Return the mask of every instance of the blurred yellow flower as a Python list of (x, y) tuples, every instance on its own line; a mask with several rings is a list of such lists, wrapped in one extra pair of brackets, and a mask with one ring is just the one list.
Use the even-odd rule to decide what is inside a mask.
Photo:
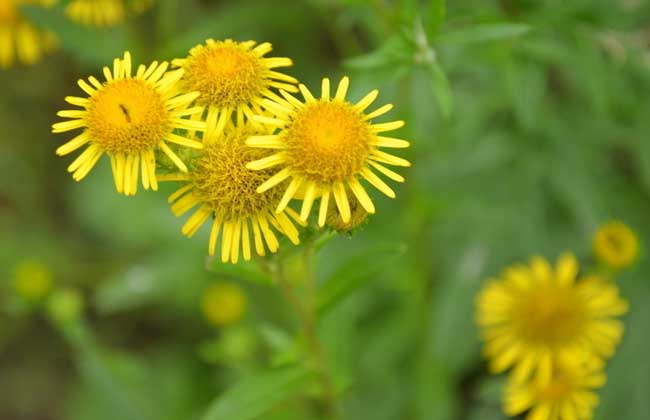
[(490, 360), (490, 369), (498, 373), (514, 366), (513, 379), (519, 383), (527, 379), (537, 370), (543, 377), (550, 377), (554, 359), (574, 359), (586, 351), (600, 358), (612, 356), (623, 334), (623, 323), (613, 317), (626, 313), (628, 304), (619, 296), (617, 286), (598, 277), (588, 277), (576, 281), (578, 264), (573, 254), (564, 254), (559, 260), (554, 270), (544, 258), (536, 257), (532, 259), (529, 266), (517, 265), (506, 269), (502, 279), (491, 280), (480, 293), (477, 299), (477, 310), (476, 319), (485, 342), (484, 353)]
[(104, 27), (114, 26), (124, 21), (127, 13), (129, 11), (135, 14), (141, 13), (152, 5), (153, 0), (133, 0), (129, 1), (123, 0), (71, 0), (66, 7), (65, 11), (67, 16), (72, 20), (76, 22), (87, 26)]
[(122, 0), (73, 0), (66, 6), (65, 13), (70, 19), (76, 22), (87, 26), (106, 27), (114, 25), (124, 21), (125, 13), (125, 6)]
[(39, 29), (25, 19), (17, 8), (22, 5), (38, 5), (44, 7), (52, 5), (57, 0), (0, 0), (0, 68), (10, 67), (16, 59), (24, 64), (33, 64), (40, 60), (44, 54), (54, 49), (57, 43), (56, 36), (50, 32)]
[(126, 52), (123, 59), (115, 59), (112, 72), (107, 66), (103, 70), (106, 82), (102, 83), (92, 76), (88, 78), (90, 85), (84, 80), (79, 80), (78, 84), (90, 97), (66, 97), (66, 102), (84, 109), (60, 111), (57, 115), (71, 120), (54, 124), (52, 132), (57, 133), (83, 128), (83, 132), (72, 140), (57, 149), (57, 155), (66, 155), (88, 144), (86, 148), (68, 168), (75, 180), (80, 181), (87, 175), (105, 152), (110, 158), (115, 185), (118, 192), (127, 195), (136, 194), (141, 169), (142, 183), (145, 189), (157, 190), (155, 150), (160, 150), (183, 172), (187, 172), (187, 167), (167, 143), (173, 143), (183, 146), (198, 149), (203, 147), (202, 143), (180, 134), (175, 130), (204, 130), (205, 122), (182, 118), (199, 113), (202, 109), (189, 106), (197, 98), (198, 93), (178, 94), (177, 83), (181, 76), (179, 71), (167, 72), (168, 62), (154, 62), (149, 66), (140, 65), (133, 76), (130, 53)]
[(208, 219), (212, 218), (212, 225), (209, 243), (209, 254), (214, 255), (219, 235), (223, 231), (221, 242), (221, 258), (223, 262), (237, 263), (241, 252), (245, 260), (251, 260), (251, 226), (255, 251), (260, 255), (265, 255), (265, 244), (271, 252), (276, 252), (279, 246), (279, 242), (272, 228), (285, 235), (295, 244), (299, 243), (298, 231), (289, 216), (297, 220), (298, 216), (294, 211), (288, 208), (278, 213), (274, 212), (281, 195), (277, 192), (256, 193), (256, 189), (268, 174), (266, 171), (258, 172), (247, 169), (245, 164), (264, 155), (263, 151), (246, 147), (245, 140), (255, 131), (251, 124), (236, 128), (231, 126), (212, 142), (208, 141), (203, 151), (193, 162), (192, 171), (187, 174), (179, 174), (168, 176), (160, 176), (161, 180), (166, 179), (182, 181), (186, 184), (169, 197), (172, 211), (176, 216), (181, 216), (195, 206), (200, 206), (183, 226), (182, 233), (189, 237), (195, 234)]
[(188, 58), (172, 60), (173, 65), (182, 68), (184, 72), (183, 82), (185, 90), (201, 92), (197, 104), (207, 110), (208, 131), (205, 136), (209, 138), (222, 130), (230, 120), (232, 113), (236, 112), (238, 122), (261, 113), (262, 99), (274, 96), (271, 90), (273, 88), (296, 92), (297, 79), (272, 69), (280, 67), (287, 67), (293, 64), (291, 59), (283, 57), (263, 57), (272, 50), (272, 45), (268, 42), (257, 45), (256, 41), (236, 42), (231, 40), (219, 41), (208, 39), (205, 45), (198, 45), (191, 49)]
[(51, 320), (59, 324), (64, 324), (78, 320), (82, 313), (84, 308), (84, 301), (83, 296), (77, 289), (65, 288), (63, 289), (55, 290), (49, 298), (47, 304), (48, 316), (49, 314)]
[(264, 106), (275, 114), (275, 118), (260, 115), (252, 118), (256, 121), (281, 130), (276, 134), (251, 136), (246, 143), (251, 147), (271, 149), (276, 152), (271, 156), (249, 163), (248, 168), (255, 170), (267, 170), (277, 165), (280, 169), (257, 189), (260, 193), (270, 190), (291, 177), (276, 211), (282, 211), (302, 186), (305, 190), (300, 216), (303, 221), (307, 220), (315, 200), (320, 197), (318, 224), (322, 227), (326, 221), (332, 194), (343, 223), (348, 223), (352, 216), (347, 190), (351, 191), (365, 211), (371, 214), (375, 212), (374, 204), (360, 181), (364, 180), (388, 196), (395, 197), (394, 191), (372, 171), (377, 171), (398, 182), (404, 182), (403, 177), (383, 165), (410, 167), (409, 162), (380, 150), (380, 148), (404, 148), (410, 146), (408, 141), (378, 135), (384, 132), (398, 129), (405, 124), (401, 121), (373, 124), (371, 120), (393, 109), (391, 104), (385, 105), (367, 114), (363, 112), (374, 102), (379, 93), (375, 89), (354, 105), (345, 100), (350, 80), (345, 76), (340, 82), (334, 96), (330, 96), (330, 79), (323, 79), (321, 97), (316, 99), (304, 85), (299, 86), (304, 98), (304, 103), (282, 90), (283, 99), (263, 100)]
[(238, 285), (231, 283), (215, 283), (206, 288), (201, 299), (201, 308), (204, 316), (208, 321), (216, 326), (224, 326), (236, 323), (242, 319), (245, 313), (247, 304), (245, 295), (242, 290)]
[(611, 221), (601, 226), (594, 235), (593, 242), (593, 250), (598, 260), (614, 268), (623, 268), (629, 266), (637, 259), (639, 252), (639, 243), (636, 234), (626, 225), (619, 221)]
[(606, 381), (606, 377), (602, 370), (602, 365), (588, 365), (584, 363), (562, 363), (554, 366), (552, 378), (537, 378), (525, 383), (519, 383), (511, 382), (506, 389), (504, 399), (504, 412), (510, 416), (516, 416), (530, 410), (525, 420), (592, 420), (594, 408), (598, 405), (599, 398), (594, 390), (603, 386)]
[(48, 294), (52, 286), (53, 279), (53, 275), (49, 268), (42, 262), (35, 260), (24, 260), (17, 265), (14, 270), (14, 278), (13, 285), (17, 294), (27, 300), (34, 301), (40, 300)]

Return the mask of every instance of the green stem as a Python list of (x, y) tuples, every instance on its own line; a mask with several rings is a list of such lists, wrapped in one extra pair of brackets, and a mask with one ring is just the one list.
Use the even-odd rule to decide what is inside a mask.
[(299, 319), (301, 331), (305, 339), (310, 355), (310, 360), (321, 384), (324, 410), (328, 419), (339, 419), (340, 415), (334, 382), (331, 376), (325, 350), (318, 336), (317, 329), (316, 300), (316, 284), (313, 272), (313, 259), (316, 241), (312, 240), (304, 244), (303, 259), (305, 295), (303, 300), (298, 296), (294, 287), (284, 273), (281, 260), (277, 265), (272, 267), (266, 266), (266, 270), (270, 273), (275, 281), (279, 286), (286, 300), (293, 308)]

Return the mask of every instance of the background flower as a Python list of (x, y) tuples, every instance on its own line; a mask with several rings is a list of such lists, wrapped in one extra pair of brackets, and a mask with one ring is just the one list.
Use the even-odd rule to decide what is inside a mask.
[[(298, 0), (159, 0), (138, 16), (105, 29), (76, 24), (65, 15), (66, 0), (47, 8), (24, 4), (19, 11), (32, 24), (57, 35), (58, 49), (33, 65), (0, 69), (0, 418), (14, 420), (166, 420), (204, 418), (210, 410), (219, 419), (235, 420), (256, 410), (264, 420), (333, 418), (325, 415), (321, 381), (311, 382), (317, 364), (296, 314), (270, 276), (280, 265), (300, 304), (316, 307), (316, 334), (322, 345), (342, 419), (504, 420), (501, 391), (507, 375), (490, 375), (473, 318), (476, 293), (505, 267), (536, 254), (554, 258), (566, 250), (575, 251), (584, 275), (599, 274), (612, 280), (629, 305), (623, 339), (607, 365), (607, 385), (596, 390), (600, 401), (593, 419), (646, 419), (648, 411), (650, 288), (650, 261), (642, 252), (627, 270), (594, 271), (592, 236), (602, 222), (615, 218), (633, 227), (641, 246), (650, 235), (650, 179), (648, 97), (650, 82), (648, 38), (649, 4), (638, 0), (508, 1), (442, 1)], [(279, 253), (234, 265), (207, 256), (210, 228), (203, 226), (190, 241), (178, 234), (188, 217), (176, 218), (165, 201), (180, 186), (160, 182), (159, 192), (146, 191), (129, 198), (114, 193), (110, 159), (102, 158), (82, 183), (72, 182), (66, 168), (75, 157), (56, 158), (54, 151), (75, 135), (50, 134), (63, 98), (76, 92), (76, 80), (85, 75), (100, 76), (102, 67), (129, 50), (140, 63), (187, 57), (189, 49), (211, 38), (271, 42), (274, 50), (264, 57), (291, 57), (293, 67), (275, 69), (300, 80), (318, 95), (322, 77), (331, 76), (331, 94), (344, 73), (351, 77), (348, 98), (355, 101), (377, 88), (382, 92), (375, 103), (396, 105), (385, 119), (407, 121), (397, 136), (412, 143), (394, 154), (412, 163), (412, 168), (393, 170), (408, 180), (402, 184), (378, 174), (397, 195), (395, 201), (368, 187), (376, 212), (351, 236), (316, 228), (316, 208), (296, 247), (278, 233)], [(228, 328), (215, 328), (204, 319), (200, 307), (202, 292), (217, 279), (239, 284), (248, 300), (245, 319)], [(46, 262), (56, 276), (50, 295), (38, 311), (23, 311), (13, 285), (13, 267), (32, 256)], [(306, 282), (304, 248), (311, 247), (316, 287), (312, 301)], [(178, 172), (169, 158), (158, 151), (159, 174)], [(173, 150), (186, 165), (199, 149), (179, 147)], [(49, 305), (59, 307), (68, 323), (52, 322)], [(58, 290), (78, 291), (63, 294), (63, 304), (50, 304)], [(299, 211), (304, 193), (290, 205)], [(222, 416), (224, 403), (235, 409)], [(329, 210), (339, 212), (330, 197)]]

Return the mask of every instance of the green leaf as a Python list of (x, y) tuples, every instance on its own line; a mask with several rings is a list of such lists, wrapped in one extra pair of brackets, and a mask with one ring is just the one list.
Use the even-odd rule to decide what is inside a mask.
[(432, 38), (438, 33), (446, 18), (446, 0), (431, 0), (427, 17), (425, 20), (427, 34)]
[(480, 24), (473, 26), (454, 30), (441, 34), (438, 38), (439, 42), (446, 45), (459, 45), (504, 40), (523, 35), (530, 31), (530, 26), (525, 24), (511, 23), (496, 23), (494, 24)]
[(406, 252), (406, 244), (385, 244), (379, 245), (350, 258), (340, 267), (331, 276), (319, 290), (318, 298), (318, 310), (321, 316), (326, 313), (339, 302), (355, 290), (362, 286), (387, 267)]
[(232, 279), (243, 280), (259, 284), (268, 285), (273, 283), (272, 279), (255, 264), (250, 262), (241, 262), (237, 264), (224, 263), (223, 264), (219, 258), (211, 258), (208, 263), (208, 270), (221, 276), (232, 278)]
[(99, 347), (95, 341), (91, 331), (82, 322), (66, 325), (62, 331), (68, 342), (74, 350), (76, 364), (81, 377), (90, 389), (97, 395), (101, 395), (103, 402), (110, 407), (115, 417), (127, 420), (142, 420), (153, 419), (157, 416), (152, 415), (151, 407), (134, 393), (134, 377), (141, 378), (146, 376), (144, 367), (136, 360), (126, 355), (107, 351)]
[(352, 69), (365, 70), (370, 70), (390, 67), (393, 68), (398, 65), (411, 62), (415, 52), (413, 44), (403, 36), (399, 35), (395, 35), (387, 40), (381, 47), (367, 54), (352, 58), (345, 61), (344, 65)]
[(216, 399), (203, 416), (201, 420), (253, 420), (262, 415), (284, 400), (303, 391), (311, 381), (312, 377), (311, 373), (303, 367), (295, 366), (271, 371), (243, 379), (223, 395)]
[(61, 48), (72, 56), (89, 65), (109, 65), (114, 58), (122, 56), (130, 44), (125, 27), (121, 26), (106, 29), (88, 28), (71, 21), (65, 16), (63, 7), (45, 9), (41, 7), (31, 6), (21, 7), (21, 12), (32, 22), (41, 28), (46, 29), (56, 34)]
[(427, 66), (431, 79), (431, 84), (434, 94), (442, 113), (445, 118), (449, 118), (452, 114), (454, 103), (453, 96), (450, 84), (445, 72), (436, 62), (430, 62)]

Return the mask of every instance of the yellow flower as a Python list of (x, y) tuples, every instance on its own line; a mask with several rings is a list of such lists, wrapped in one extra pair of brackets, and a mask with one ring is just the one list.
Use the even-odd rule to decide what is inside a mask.
[(602, 370), (602, 365), (579, 363), (565, 363), (554, 365), (552, 378), (536, 378), (526, 383), (520, 383), (510, 382), (505, 392), (504, 403), (504, 412), (510, 416), (516, 416), (530, 410), (525, 420), (592, 420), (594, 408), (598, 405), (599, 398), (594, 390), (603, 386), (606, 381), (606, 377)]
[(172, 211), (176, 216), (181, 216), (195, 206), (200, 206), (183, 226), (182, 233), (189, 237), (195, 234), (205, 221), (212, 217), (212, 227), (209, 242), (209, 254), (214, 255), (219, 234), (223, 232), (221, 243), (221, 258), (223, 262), (238, 263), (241, 249), (245, 260), (251, 260), (251, 227), (255, 250), (261, 256), (265, 255), (265, 244), (271, 252), (276, 252), (280, 244), (271, 227), (285, 235), (295, 244), (299, 243), (298, 232), (288, 215), (297, 220), (297, 214), (290, 209), (277, 213), (273, 211), (280, 198), (280, 193), (274, 192), (256, 193), (256, 189), (268, 174), (264, 171), (260, 172), (252, 171), (246, 168), (246, 163), (265, 155), (263, 151), (247, 147), (244, 142), (256, 130), (251, 123), (243, 126), (235, 127), (231, 125), (211, 142), (206, 142), (204, 150), (193, 162), (191, 173), (174, 175), (159, 178), (182, 181), (186, 184), (169, 197)]
[(72, 20), (76, 22), (87, 26), (106, 27), (113, 26), (124, 21), (126, 12), (126, 6), (123, 0), (72, 0), (67, 6), (65, 10), (66, 15)]
[(68, 17), (75, 22), (88, 26), (105, 27), (113, 26), (123, 22), (128, 11), (131, 11), (136, 14), (140, 13), (147, 9), (151, 4), (153, 0), (133, 0), (128, 4), (123, 0), (71, 0), (65, 10)]
[(56, 0), (0, 0), (0, 68), (6, 68), (11, 66), (16, 58), (24, 64), (33, 64), (38, 61), (46, 53), (54, 49), (57, 43), (56, 38), (52, 33), (38, 29), (30, 23), (20, 14), (18, 7), (22, 5), (39, 5), (43, 7), (51, 6)]
[(238, 285), (230, 283), (215, 283), (204, 290), (201, 300), (201, 306), (204, 317), (210, 322), (217, 326), (223, 326), (233, 324), (242, 319), (246, 309), (246, 298), (242, 290)]
[(27, 300), (34, 301), (40, 300), (48, 294), (51, 288), (53, 280), (53, 276), (47, 265), (35, 260), (25, 260), (18, 264), (14, 270), (14, 288), (19, 295)]
[(495, 372), (501, 372), (514, 366), (513, 379), (518, 382), (525, 380), (536, 370), (548, 378), (554, 359), (575, 359), (577, 355), (587, 352), (601, 358), (612, 356), (623, 334), (623, 324), (614, 318), (626, 312), (628, 305), (618, 294), (618, 288), (609, 282), (593, 276), (577, 280), (578, 264), (573, 254), (565, 254), (559, 260), (554, 270), (546, 260), (539, 257), (533, 258), (529, 266), (517, 265), (506, 269), (502, 279), (491, 280), (479, 294), (477, 301), (477, 321), (485, 344), (484, 353), (490, 360), (490, 369)]
[(596, 257), (602, 262), (614, 268), (623, 268), (632, 264), (638, 256), (639, 252), (639, 245), (637, 236), (628, 226), (619, 221), (611, 221), (600, 227), (595, 234), (593, 240), (593, 247)]
[(58, 324), (63, 325), (77, 321), (83, 313), (84, 305), (84, 300), (83, 296), (78, 290), (70, 288), (62, 288), (64, 289), (55, 290), (49, 298), (47, 304), (47, 310), (51, 320)]
[(126, 52), (123, 60), (115, 59), (112, 72), (108, 67), (104, 67), (106, 82), (101, 83), (94, 77), (89, 77), (90, 84), (81, 79), (78, 83), (82, 90), (88, 94), (88, 98), (66, 97), (66, 102), (84, 109), (60, 111), (58, 115), (72, 120), (53, 124), (53, 132), (58, 133), (83, 128), (83, 132), (72, 140), (57, 149), (57, 155), (66, 155), (88, 144), (88, 146), (68, 168), (75, 180), (80, 181), (87, 175), (105, 152), (110, 158), (116, 190), (126, 195), (135, 195), (141, 168), (143, 188), (157, 190), (155, 151), (159, 149), (184, 173), (188, 169), (167, 142), (197, 149), (203, 148), (202, 143), (179, 134), (174, 130), (203, 130), (206, 123), (182, 118), (200, 112), (199, 108), (189, 106), (197, 97), (198, 93), (178, 94), (177, 85), (181, 73), (177, 71), (167, 72), (168, 63), (152, 63), (148, 68), (141, 64), (133, 76), (130, 53)]
[(363, 113), (377, 97), (378, 91), (374, 90), (354, 105), (345, 100), (350, 80), (345, 76), (339, 84), (335, 95), (330, 97), (330, 79), (323, 79), (321, 97), (316, 99), (304, 85), (300, 85), (304, 103), (285, 92), (281, 92), (285, 99), (264, 100), (263, 105), (276, 114), (275, 118), (255, 115), (254, 120), (281, 130), (276, 134), (251, 136), (246, 143), (251, 147), (272, 149), (276, 151), (273, 155), (250, 163), (248, 167), (254, 170), (267, 170), (278, 165), (279, 170), (257, 189), (261, 193), (270, 190), (291, 177), (276, 211), (282, 211), (300, 188), (306, 188), (300, 216), (303, 221), (307, 220), (315, 199), (320, 198), (319, 225), (323, 226), (326, 222), (330, 199), (332, 195), (344, 223), (351, 221), (351, 210), (347, 190), (351, 191), (366, 212), (372, 214), (376, 211), (373, 203), (360, 181), (364, 180), (391, 198), (396, 194), (373, 170), (377, 171), (398, 182), (404, 182), (403, 177), (387, 168), (384, 164), (409, 167), (409, 162), (380, 150), (379, 148), (404, 148), (410, 145), (404, 140), (380, 136), (379, 133), (394, 130), (403, 126), (403, 121), (374, 124), (370, 121), (392, 109), (392, 105), (385, 105), (368, 114)]
[(135, 14), (138, 14), (143, 12), (149, 8), (152, 4), (154, 0), (132, 0), (131, 3), (131, 8)]
[(173, 64), (184, 70), (183, 84), (186, 90), (201, 92), (197, 104), (207, 110), (208, 132), (206, 136), (210, 137), (212, 133), (221, 131), (230, 119), (232, 112), (236, 112), (239, 122), (245, 117), (249, 119), (256, 114), (260, 114), (263, 98), (273, 97), (272, 88), (296, 92), (296, 79), (272, 69), (280, 67), (287, 67), (293, 64), (291, 59), (283, 57), (263, 57), (273, 49), (270, 43), (257, 44), (255, 41), (237, 42), (231, 40), (219, 41), (208, 39), (205, 45), (198, 45), (191, 49), (188, 58), (173, 60)]

